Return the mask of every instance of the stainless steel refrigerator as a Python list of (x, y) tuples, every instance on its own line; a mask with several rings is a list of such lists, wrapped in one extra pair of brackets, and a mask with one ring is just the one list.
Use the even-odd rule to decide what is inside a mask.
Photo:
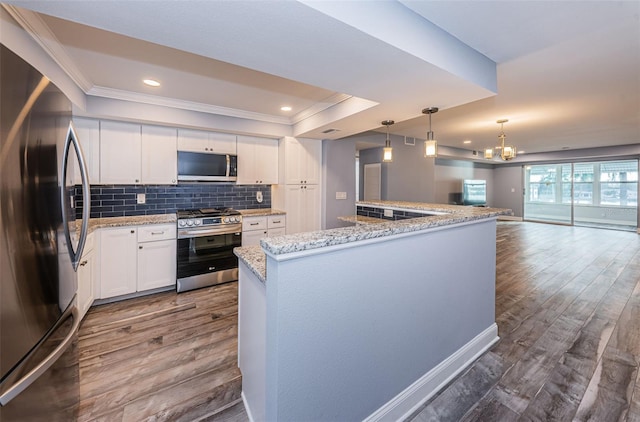
[[(86, 168), (71, 120), (71, 103), (54, 84), (5, 46), (0, 44), (0, 350), (0, 421), (74, 421), (77, 416), (79, 399), (77, 334), (79, 323), (75, 297), (77, 286), (77, 268), (86, 239), (90, 200)], [(74, 195), (76, 178), (82, 188), (83, 210), (81, 227), (76, 230)], [(77, 156), (80, 174), (74, 174), (71, 156)]]

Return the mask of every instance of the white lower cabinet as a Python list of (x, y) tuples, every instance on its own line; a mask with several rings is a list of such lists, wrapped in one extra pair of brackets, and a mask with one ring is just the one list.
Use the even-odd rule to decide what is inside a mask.
[(100, 293), (99, 298), (103, 299), (132, 293), (136, 292), (137, 266), (137, 227), (124, 227), (122, 228), (111, 228), (101, 229), (100, 238)]
[(280, 236), (285, 234), (285, 229), (286, 219), (284, 215), (273, 215), (269, 216), (243, 217), (242, 246), (259, 245), (261, 238), (270, 237)]
[(113, 228), (103, 229), (100, 234), (100, 298), (105, 299), (147, 290), (176, 285), (176, 224), (161, 224), (159, 225), (149, 225), (121, 228)]
[(82, 258), (78, 267), (77, 274), (78, 285), (77, 294), (78, 307), (80, 314), (80, 319), (82, 319), (93, 303), (95, 296), (96, 269), (95, 260), (95, 233), (90, 233), (87, 238)]

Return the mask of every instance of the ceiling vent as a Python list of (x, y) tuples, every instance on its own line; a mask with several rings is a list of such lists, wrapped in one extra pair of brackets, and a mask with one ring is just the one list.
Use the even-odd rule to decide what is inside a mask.
[(322, 131), (323, 134), (327, 134), (340, 131), (339, 129), (329, 128), (331, 129), (329, 129)]

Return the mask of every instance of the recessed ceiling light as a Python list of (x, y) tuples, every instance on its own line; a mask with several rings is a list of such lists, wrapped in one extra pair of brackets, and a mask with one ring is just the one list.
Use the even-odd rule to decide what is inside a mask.
[(282, 111), (291, 111), (292, 109), (292, 107), (288, 106), (283, 106), (279, 109)]
[(473, 141), (469, 140), (464, 140), (463, 143), (465, 144), (469, 144)]
[(156, 81), (158, 80), (150, 79), (144, 79), (143, 82), (145, 84), (152, 87), (158, 87), (160, 86), (160, 82)]

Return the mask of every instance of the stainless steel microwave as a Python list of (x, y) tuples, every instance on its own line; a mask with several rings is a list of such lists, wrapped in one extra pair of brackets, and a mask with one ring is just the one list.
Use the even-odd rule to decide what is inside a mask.
[(178, 163), (178, 181), (237, 181), (237, 155), (223, 154), (216, 154), (196, 152), (178, 151), (177, 161)]

